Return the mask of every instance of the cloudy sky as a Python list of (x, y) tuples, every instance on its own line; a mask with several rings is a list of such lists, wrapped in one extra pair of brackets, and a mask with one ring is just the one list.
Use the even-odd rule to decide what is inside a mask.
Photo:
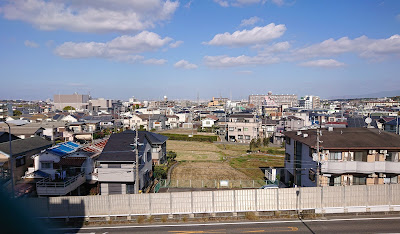
[(366, 94), (400, 89), (400, 1), (328, 0), (303, 1), (293, 0), (84, 0), (1, 0), (0, 7), (0, 99), (42, 99), (51, 98), (53, 94), (78, 92), (98, 97), (126, 99), (132, 96), (142, 99), (160, 99), (165, 95), (172, 99), (209, 99), (213, 96), (231, 97), (235, 99), (247, 98), (249, 94), (265, 94), (269, 91), (278, 94), (318, 95), (324, 98), (333, 96)]

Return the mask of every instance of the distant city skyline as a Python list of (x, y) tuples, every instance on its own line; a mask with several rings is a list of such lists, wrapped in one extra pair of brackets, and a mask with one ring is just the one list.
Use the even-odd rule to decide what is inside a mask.
[(344, 1), (246, 0), (135, 0), (131, 1), (21, 0), (5, 0), (0, 3), (0, 26), (3, 30), (0, 36), (0, 74), (1, 78), (0, 99), (46, 100), (56, 94), (71, 94), (76, 92), (97, 97), (126, 100), (133, 96), (142, 99), (161, 100), (165, 95), (171, 99), (206, 100), (215, 97), (231, 97), (235, 100), (246, 99), (252, 94), (267, 94), (269, 90), (276, 94), (316, 95), (322, 98), (363, 95), (400, 90), (400, 80), (398, 74), (400, 51), (400, 1)]

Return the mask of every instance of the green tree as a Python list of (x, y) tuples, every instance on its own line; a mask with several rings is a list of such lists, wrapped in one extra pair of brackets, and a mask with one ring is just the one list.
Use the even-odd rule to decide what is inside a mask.
[(168, 151), (167, 154), (167, 159), (169, 162), (174, 161), (175, 161), (176, 157), (177, 157), (177, 153), (173, 151)]
[(75, 110), (77, 110), (73, 107), (71, 106), (67, 106), (63, 108), (64, 111)]
[(269, 144), (270, 140), (271, 139), (266, 137), (264, 138), (263, 139), (263, 145), (267, 147)]
[(13, 116), (18, 116), (22, 115), (22, 112), (18, 110), (14, 110), (16, 111), (13, 111)]
[(256, 144), (256, 140), (254, 139), (253, 138), (250, 142), (249, 148), (250, 146), (250, 151), (252, 151), (257, 147)]
[(161, 179), (166, 179), (167, 177), (167, 167), (163, 165), (155, 165), (153, 169), (153, 172), (154, 178)]
[(262, 138), (258, 138), (256, 141), (256, 146), (257, 148), (261, 147), (261, 142), (262, 144), (261, 139)]

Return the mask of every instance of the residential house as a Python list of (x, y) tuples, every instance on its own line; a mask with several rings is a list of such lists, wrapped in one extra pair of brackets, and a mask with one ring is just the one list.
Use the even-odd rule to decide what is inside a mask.
[[(28, 167), (32, 165), (33, 161), (31, 157), (32, 156), (47, 148), (52, 146), (51, 142), (40, 137), (30, 137), (25, 139), (17, 139), (12, 141), (12, 154), (13, 158), (14, 180), (19, 180), (24, 174)], [(9, 142), (0, 143), (0, 171), (9, 170), (10, 166), (9, 162), (10, 154)]]
[(171, 129), (178, 128), (179, 126), (179, 117), (175, 115), (166, 115), (167, 119), (166, 126), (166, 128)]
[[(400, 163), (399, 159), (400, 145), (400, 136), (376, 129), (364, 128), (331, 129), (327, 130), (323, 128), (319, 137), (320, 143), (317, 147), (317, 130), (295, 131), (285, 132), (286, 138), (285, 150), (286, 154), (285, 159), (285, 169), (281, 178), (286, 184), (306, 187), (319, 186), (329, 186), (398, 183), (400, 178)], [(321, 175), (317, 179), (317, 174), (318, 168), (320, 168)], [(317, 152), (318, 147), (320, 152), (319, 157)], [(317, 162), (321, 163), (319, 167)]]
[[(0, 132), (0, 143), (7, 142), (9, 142), (9, 133), (7, 132)], [(11, 135), (11, 141), (15, 140), (20, 139), (20, 138), (12, 134)]]
[(256, 115), (248, 113), (236, 113), (238, 114), (233, 114), (229, 116), (228, 125), (228, 130), (227, 137), (229, 142), (249, 143), (253, 139), (257, 139), (259, 136), (259, 130), (261, 126), (261, 123)]
[[(43, 137), (43, 131), (45, 129), (39, 126), (32, 126), (32, 127), (28, 125), (24, 126), (12, 125), (11, 128), (11, 133), (16, 136), (22, 139), (38, 136), (39, 137)], [(1, 125), (0, 123), (0, 131), (8, 132), (9, 130), (8, 126), (6, 124), (2, 123)]]
[(42, 179), (36, 183), (37, 193), (40, 196), (46, 196), (65, 195), (77, 189), (88, 180), (92, 179), (91, 175), (94, 169), (94, 162), (92, 157), (95, 153), (86, 151), (80, 150), (81, 146), (79, 144), (72, 142), (64, 142), (32, 156), (34, 161), (33, 166), (29, 168), (24, 177), (26, 179)]
[(155, 133), (144, 131), (138, 131), (138, 154), (139, 162), (136, 161), (136, 154), (135, 150), (136, 144), (135, 139), (136, 131), (127, 130), (117, 134), (112, 134), (108, 140), (106, 145), (97, 160), (97, 166), (98, 180), (100, 184), (100, 190), (102, 195), (119, 194), (127, 194), (134, 193), (136, 163), (139, 163), (139, 189), (142, 190), (149, 186), (152, 181), (152, 164), (157, 156), (161, 163), (166, 159), (166, 137)]
[(210, 128), (214, 126), (218, 120), (219, 119), (215, 116), (211, 115), (207, 115), (204, 119), (201, 120), (202, 124), (202, 128)]

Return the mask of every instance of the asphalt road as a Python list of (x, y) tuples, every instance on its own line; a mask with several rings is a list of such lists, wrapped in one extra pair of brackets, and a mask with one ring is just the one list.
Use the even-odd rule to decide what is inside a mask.
[(180, 234), (205, 233), (325, 233), (323, 234), (332, 233), (400, 233), (400, 217), (354, 217), (307, 220), (296, 219), (298, 220), (275, 220), (269, 221), (247, 222), (215, 223), (204, 223), (198, 224), (188, 223), (176, 224), (154, 225), (128, 225), (101, 227), (83, 227), (79, 229), (68, 229), (56, 230), (65, 233), (152, 233), (161, 234), (159, 233)]

